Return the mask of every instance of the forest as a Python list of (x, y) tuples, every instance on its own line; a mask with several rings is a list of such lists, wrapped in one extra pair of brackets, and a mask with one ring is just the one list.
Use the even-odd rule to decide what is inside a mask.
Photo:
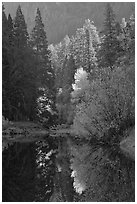
[(37, 7), (35, 18), (35, 24), (29, 34), (22, 9), (20, 5), (17, 7), (15, 18), (6, 15), (4, 5), (2, 5), (2, 202), (135, 202), (135, 131), (134, 133), (135, 125), (135, 13), (132, 14), (129, 19), (122, 18), (120, 23), (116, 20), (116, 16), (110, 3), (106, 3), (106, 6), (104, 14), (105, 18), (101, 31), (95, 25), (92, 19), (86, 19), (82, 27), (77, 29), (72, 36), (66, 35), (59, 44), (49, 44), (40, 9)]

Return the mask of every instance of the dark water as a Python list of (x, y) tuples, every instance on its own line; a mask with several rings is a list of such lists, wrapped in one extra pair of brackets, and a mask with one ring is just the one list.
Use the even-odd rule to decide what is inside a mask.
[(7, 149), (3, 151), (2, 160), (2, 202), (35, 202), (48, 201), (52, 194), (54, 185), (53, 180), (55, 173), (55, 153), (56, 145), (50, 136), (46, 141), (41, 141), (29, 143), (16, 143), (11, 146)]

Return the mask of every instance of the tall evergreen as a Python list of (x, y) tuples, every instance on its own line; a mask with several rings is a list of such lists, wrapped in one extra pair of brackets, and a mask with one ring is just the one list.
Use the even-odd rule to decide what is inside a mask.
[(8, 63), (8, 36), (9, 32), (8, 25), (8, 21), (7, 17), (5, 13), (5, 9), (3, 4), (2, 7), (2, 59), (3, 69), (5, 64), (5, 67)]
[(6, 104), (7, 106), (6, 101), (6, 88), (7, 84), (5, 79), (7, 79), (6, 74), (7, 76), (7, 71), (9, 67), (8, 58), (8, 49), (7, 38), (8, 40), (7, 36), (8, 30), (7, 23), (7, 19), (4, 9), (5, 11), (4, 5), (2, 5), (2, 77), (3, 75), (2, 80), (2, 96), (3, 110), (3, 114), (6, 114), (7, 111)]
[(38, 66), (37, 64), (38, 71), (40, 74), (40, 78), (41, 86), (51, 89), (52, 86), (53, 88), (54, 82), (54, 75), (53, 70), (51, 66), (50, 56), (50, 52), (48, 49), (48, 44), (47, 37), (46, 33), (44, 29), (44, 23), (43, 25), (41, 14), (39, 9), (38, 7), (35, 19), (35, 25), (31, 33), (31, 44), (35, 54), (38, 60)]
[(8, 30), (7, 21), (7, 17), (5, 13), (5, 9), (3, 4), (2, 7), (2, 47), (4, 48), (6, 44), (6, 42), (7, 38), (6, 40), (7, 34), (7, 28)]
[(25, 22), (24, 16), (21, 9), (21, 6), (19, 5), (16, 12), (16, 16), (14, 20), (14, 43), (16, 47), (17, 45), (17, 48), (23, 48), (27, 46), (28, 37), (27, 26)]
[[(3, 108), (2, 110), (5, 117), (10, 119), (10, 115), (14, 115), (12, 112), (11, 98), (12, 92), (12, 83), (10, 79), (11, 75), (10, 74), (13, 64), (13, 50), (10, 48), (13, 46), (11, 46), (13, 39), (13, 26), (12, 19), (10, 15), (9, 15), (7, 20), (7, 17), (4, 11), (4, 6), (3, 4), (2, 11), (2, 98)], [(14, 112), (15, 113), (15, 109)]]
[[(30, 67), (33, 66), (31, 61), (31, 54), (28, 45), (28, 37), (27, 26), (25, 22), (24, 16), (21, 9), (20, 4), (17, 9), (16, 14), (14, 21), (13, 37), (14, 45), (13, 57), (14, 63), (10, 72), (11, 76), (11, 80), (13, 84), (13, 95), (14, 99), (12, 98), (13, 107), (17, 110), (17, 113), (16, 120), (20, 120), (33, 119), (32, 115), (34, 116), (31, 110), (31, 106), (33, 106), (33, 93), (34, 93), (33, 89), (34, 83), (32, 82), (32, 78), (33, 76), (32, 71), (30, 74)], [(33, 107), (33, 111), (35, 108)]]
[(8, 36), (8, 41), (7, 39), (8, 45), (8, 61), (10, 65), (11, 68), (9, 69), (12, 69), (14, 62), (14, 54), (13, 56), (14, 50), (14, 32), (13, 25), (14, 27), (13, 22), (13, 20), (10, 14), (9, 13), (7, 22), (8, 30), (7, 34)]
[(46, 32), (44, 29), (44, 23), (43, 25), (41, 14), (39, 9), (38, 7), (35, 19), (35, 25), (31, 33), (31, 39), (30, 41), (31, 45), (35, 59), (35, 63), (37, 72), (37, 86), (39, 94), (43, 97), (43, 101), (39, 100), (40, 107), (43, 107), (40, 112), (45, 115), (42, 116), (46, 118), (45, 113), (48, 117), (49, 120), (51, 115), (51, 114), (47, 109), (47, 107), (53, 110), (54, 108), (55, 110), (55, 96), (54, 75), (54, 71), (51, 65), (51, 59), (50, 61), (51, 54), (48, 48), (48, 44)]
[(8, 28), (7, 23), (7, 19), (4, 9), (5, 11), (4, 5), (2, 5), (2, 58), (3, 56), (2, 61), (3, 66), (6, 62), (6, 58), (7, 44), (7, 34)]
[(90, 22), (89, 18), (88, 20), (85, 20), (85, 22), (83, 26), (85, 32), (84, 36), (85, 34), (84, 47), (84, 52), (83, 56), (84, 55), (83, 59), (84, 63), (83, 64), (83, 68), (89, 73), (93, 74), (94, 69), (95, 71), (96, 63), (96, 52), (98, 48), (99, 40), (98, 31), (97, 33), (96, 27), (95, 27), (93, 22)]
[(120, 25), (120, 29), (118, 30), (120, 30), (118, 38), (120, 43), (120, 45), (122, 49), (121, 55), (119, 57), (117, 61), (118, 66), (121, 65), (126, 64), (124, 65), (130, 64), (128, 65), (136, 63), (135, 62), (135, 18), (134, 13), (126, 23), (125, 18), (122, 19), (122, 21)]
[(13, 21), (11, 16), (9, 13), (8, 18), (8, 23), (7, 21), (8, 25), (8, 38), (9, 46), (13, 46), (13, 39), (14, 41), (13, 37), (14, 33), (13, 35)]
[(91, 70), (90, 57), (90, 39), (89, 32), (86, 28), (86, 34), (87, 48), (87, 58), (85, 58), (87, 62), (87, 70), (86, 71), (90, 72)]
[(93, 71), (95, 66), (95, 48), (94, 50), (93, 45), (91, 40), (90, 31), (87, 29), (85, 29), (85, 41), (84, 46), (83, 61), (83, 69), (89, 73)]
[(72, 40), (73, 46), (71, 47), (73, 47), (72, 51), (74, 59), (75, 59), (75, 63), (77, 67), (78, 70), (80, 67), (81, 66), (83, 66), (83, 60), (84, 46), (84, 42), (85, 36), (84, 29), (82, 28), (80, 28), (76, 30), (76, 33), (73, 39)]
[(126, 24), (125, 29), (124, 27), (122, 31), (123, 36), (124, 46), (124, 50), (129, 56), (130, 57), (136, 56), (135, 55), (135, 16), (134, 14), (132, 15), (131, 16), (129, 20)]
[(91, 71), (92, 73), (96, 66), (96, 53), (98, 49), (98, 45), (100, 41), (98, 33), (95, 26), (93, 22), (90, 22), (89, 18), (88, 20), (85, 20), (85, 22), (83, 26), (83, 28), (77, 29), (75, 37), (72, 40), (72, 53), (74, 57), (76, 65), (78, 69), (82, 66), (84, 70), (90, 73)]
[[(35, 111), (36, 103), (36, 87), (35, 89), (36, 73), (34, 63), (34, 58), (33, 58), (31, 50), (28, 45), (28, 38), (27, 27), (20, 6), (17, 9), (16, 15), (13, 23), (11, 16), (9, 14), (7, 22), (3, 24), (3, 33), (4, 33), (6, 29), (6, 34), (3, 34), (3, 44), (3, 49), (7, 49), (3, 52), (3, 112), (4, 116), (11, 120), (25, 120), (27, 119), (34, 120)], [(5, 17), (3, 12), (3, 22), (5, 22)]]
[(110, 67), (112, 69), (119, 55), (121, 50), (120, 48), (120, 44), (118, 39), (117, 38), (117, 25), (114, 13), (113, 12), (112, 8), (109, 2), (108, 4), (107, 2), (106, 11), (104, 24), (104, 28), (103, 33), (104, 34), (101, 45), (101, 49), (99, 50), (98, 57), (98, 61), (99, 67)]

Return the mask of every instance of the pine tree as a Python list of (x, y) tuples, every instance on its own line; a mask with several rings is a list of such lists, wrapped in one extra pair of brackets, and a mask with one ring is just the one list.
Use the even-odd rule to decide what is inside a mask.
[(112, 9), (111, 5), (108, 3), (107, 2), (106, 11), (104, 24), (104, 28), (103, 33), (104, 35), (102, 40), (101, 47), (98, 53), (98, 61), (99, 67), (104, 67), (102, 68), (109, 67), (112, 69), (119, 55), (121, 50), (119, 40), (117, 38), (117, 34), (116, 23), (115, 16)]
[(87, 28), (85, 31), (85, 39), (84, 48), (83, 65), (83, 69), (89, 73), (93, 72), (94, 68), (95, 70), (96, 64), (95, 49), (93, 47), (91, 39), (90, 32)]
[(2, 77), (3, 75), (2, 80), (2, 96), (3, 110), (2, 110), (5, 117), (7, 117), (8, 113), (7, 93), (6, 89), (8, 84), (7, 73), (9, 69), (8, 54), (8, 32), (7, 19), (4, 9), (5, 11), (4, 5), (2, 5)]
[(13, 35), (13, 21), (11, 16), (9, 13), (8, 18), (8, 42), (10, 46), (13, 46), (13, 39), (14, 41), (13, 37), (14, 33)]
[(4, 67), (4, 63), (6, 66), (7, 61), (6, 63), (7, 59), (6, 60), (7, 57), (7, 38), (8, 28), (7, 23), (7, 19), (4, 9), (5, 11), (4, 5), (2, 5), (2, 63)]
[(8, 59), (11, 69), (12, 69), (14, 62), (14, 30), (13, 25), (14, 27), (13, 22), (13, 20), (10, 14), (8, 16), (8, 20), (7, 24), (8, 28), (8, 35), (7, 33), (8, 37), (8, 41), (7, 39), (8, 45)]
[(6, 45), (7, 41), (7, 32), (8, 28), (7, 23), (7, 17), (4, 10), (5, 10), (4, 5), (3, 3), (2, 5), (2, 29), (3, 27), (2, 32), (2, 43), (3, 49)]
[(89, 72), (90, 73), (94, 71), (96, 67), (96, 61), (97, 61), (96, 57), (96, 53), (98, 49), (98, 46), (100, 42), (99, 36), (95, 26), (93, 22), (90, 22), (89, 18), (88, 20), (85, 20), (85, 22), (83, 26), (83, 28), (77, 29), (75, 37), (73, 37), (72, 42), (72, 53), (75, 60), (76, 65), (78, 69), (82, 66), (84, 70)]
[(38, 7), (35, 21), (35, 25), (31, 33), (31, 44), (35, 54), (38, 59), (38, 71), (40, 74), (41, 75), (40, 78), (42, 84), (40, 85), (44, 86), (44, 84), (47, 88), (52, 89), (50, 88), (54, 86), (54, 74), (53, 70), (51, 66), (50, 55), (51, 55), (49, 49), (48, 50), (48, 45), (46, 33), (44, 29), (44, 23), (43, 25), (41, 14), (39, 9)]
[(14, 48), (13, 51), (13, 65), (10, 71), (10, 79), (12, 83), (13, 90), (12, 91), (12, 96), (11, 102), (12, 100), (12, 105), (16, 111), (16, 120), (25, 120), (29, 118), (29, 119), (33, 120), (34, 118), (35, 113), (35, 109), (33, 100), (36, 101), (35, 84), (33, 77), (35, 78), (33, 73), (32, 75), (33, 59), (29, 48), (28, 41), (28, 37), (27, 26), (25, 22), (24, 16), (21, 9), (20, 4), (17, 9), (16, 15), (14, 20), (13, 37)]
[(86, 21), (85, 19), (85, 22), (83, 26), (85, 30), (86, 29), (89, 30), (90, 35), (90, 39), (92, 42), (93, 46), (96, 52), (98, 50), (98, 46), (100, 43), (100, 39), (98, 31), (94, 24), (94, 22), (89, 20), (88, 18)]
[(19, 5), (16, 12), (16, 16), (14, 20), (14, 45), (18, 48), (22, 48), (22, 49), (26, 47), (28, 42), (28, 37), (27, 26), (25, 22), (24, 15), (22, 13), (21, 6)]
[(6, 65), (8, 65), (8, 58), (9, 42), (9, 31), (8, 20), (4, 10), (5, 10), (4, 5), (3, 3), (2, 8), (2, 54), (3, 66)]
[(4, 5), (3, 7), (3, 21), (2, 30), (3, 34), (2, 43), (3, 44), (2, 47), (3, 52), (2, 53), (2, 62), (3, 60), (2, 67), (2, 76), (3, 96), (3, 113), (5, 117), (11, 119), (11, 114), (12, 116), (15, 114), (15, 110), (13, 111), (12, 97), (13, 93), (13, 83), (11, 80), (11, 71), (13, 68), (14, 63), (12, 62), (14, 61), (13, 58), (14, 51), (12, 46), (13, 44), (13, 25), (12, 20), (10, 15), (8, 16), (8, 20), (4, 12)]
[(117, 62), (118, 66), (123, 64), (127, 65), (128, 63), (129, 65), (134, 64), (135, 58), (135, 18), (133, 14), (128, 21), (125, 21), (125, 18), (122, 19), (122, 21), (120, 25), (120, 30), (118, 38), (120, 43), (121, 48), (122, 50), (120, 55), (118, 59), (117, 58)]
[(87, 47), (87, 57), (84, 58), (87, 59), (87, 70), (86, 71), (90, 72), (91, 70), (90, 57), (90, 39), (89, 32), (86, 28), (86, 33)]
[[(27, 29), (20, 5), (17, 10), (17, 11), (13, 26), (12, 20), (10, 14), (7, 21), (4, 13), (3, 27), (4, 35), (6, 39), (3, 38), (7, 44), (5, 44), (6, 52), (3, 57), (3, 82), (4, 87), (3, 108), (4, 115), (11, 120), (35, 120), (36, 112), (37, 88), (38, 88), (36, 67), (35, 62), (36, 62), (34, 52), (31, 48), (28, 37)], [(5, 174), (11, 177), (7, 180), (7, 176), (3, 175), (4, 183), (3, 200), (8, 201), (34, 201), (36, 187), (35, 178), (36, 169), (35, 168), (36, 157), (35, 152), (36, 146), (31, 145), (24, 149), (29, 152), (25, 154), (20, 150), (25, 146), (17, 144), (8, 151), (4, 155), (4, 165), (7, 164), (3, 171), (7, 173)], [(48, 186), (45, 193), (45, 184), (43, 190), (45, 194), (41, 194), (44, 197), (39, 197), (39, 200), (48, 199), (51, 193), (52, 193), (54, 168), (54, 163), (51, 164), (51, 160), (55, 160), (51, 158), (48, 164), (44, 164), (48, 168), (41, 173), (46, 174), (48, 170), (48, 176), (45, 181)], [(24, 155), (20, 160), (21, 154), (16, 157), (15, 148), (17, 152), (19, 147), (20, 151), (18, 152)], [(11, 158), (11, 154), (14, 155), (14, 163), (8, 159)], [(7, 166), (12, 168), (12, 173)], [(7, 64), (4, 59), (6, 56)], [(15, 188), (10, 184), (11, 181)], [(44, 148), (41, 144), (40, 148)], [(52, 148), (53, 148), (53, 143), (51, 144)], [(15, 184), (13, 180), (17, 181)], [(28, 158), (26, 160), (26, 154)], [(12, 175), (15, 173), (17, 175)], [(4, 34), (7, 33), (7, 36)], [(27, 183), (27, 186), (24, 184)], [(6, 172), (6, 168), (8, 169)]]
[(51, 64), (54, 70), (55, 76), (55, 83), (56, 91), (57, 93), (60, 87), (61, 81), (61, 76), (60, 78), (61, 73), (61, 69), (62, 69), (60, 62), (59, 55), (58, 45), (55, 45), (55, 47), (53, 44), (49, 45), (49, 49), (51, 53)]
[(80, 67), (81, 66), (83, 66), (83, 61), (84, 45), (84, 29), (82, 28), (80, 28), (76, 30), (76, 33), (73, 39), (72, 38), (73, 48), (72, 53), (75, 60), (75, 64), (76, 64), (78, 70)]
[(62, 77), (64, 63), (66, 60), (66, 56), (69, 57), (72, 53), (71, 54), (71, 49), (72, 43), (70, 37), (66, 35), (64, 39), (58, 44), (54, 46), (52, 45), (49, 46), (50, 50), (51, 50), (51, 54), (52, 64), (54, 64), (55, 74), (55, 80), (57, 92), (58, 92), (59, 88), (63, 85), (60, 84), (62, 84), (62, 80), (60, 79), (62, 79), (61, 75)]
[(135, 19), (134, 15), (132, 15), (129, 20), (128, 22), (124, 22), (126, 23), (124, 27), (122, 28), (121, 39), (121, 43), (123, 43), (123, 48), (125, 53), (126, 53), (132, 57), (133, 56), (135, 56)]
[[(44, 29), (44, 23), (43, 25), (41, 14), (39, 9), (38, 7), (35, 19), (35, 25), (31, 33), (31, 37), (30, 42), (33, 52), (33, 54), (35, 58), (35, 64), (37, 72), (37, 77), (36, 82), (37, 80), (37, 85), (38, 95), (42, 97), (41, 98), (43, 97), (42, 102), (40, 98), (39, 97), (38, 102), (40, 107), (42, 106), (43, 108), (41, 109), (43, 116), (44, 119), (46, 114), (50, 120), (51, 117), (51, 113), (47, 110), (50, 108), (50, 110), (55, 110), (55, 96), (56, 90), (54, 85), (55, 77), (54, 71), (52, 65), (51, 67), (51, 62), (50, 57), (51, 59), (51, 53), (49, 49), (48, 48), (48, 43), (46, 33)], [(41, 114), (39, 115), (41, 119)]]
[(15, 19), (14, 24), (10, 15), (8, 16), (7, 27), (7, 55), (6, 53), (7, 59), (7, 65), (5, 70), (3, 66), (3, 86), (5, 86), (3, 93), (3, 114), (11, 120), (24, 120), (29, 119), (34, 120), (35, 111), (36, 105), (36, 96), (37, 98), (36, 89), (36, 73), (34, 63), (34, 59), (31, 51), (28, 44), (28, 36), (27, 29), (23, 14), (22, 13), (20, 5), (17, 10)]

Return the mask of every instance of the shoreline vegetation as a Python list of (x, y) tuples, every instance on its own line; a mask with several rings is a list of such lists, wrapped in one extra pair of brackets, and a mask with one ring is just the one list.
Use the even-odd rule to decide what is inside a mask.
[[(29, 33), (21, 5), (17, 7), (15, 18), (12, 18), (10, 14), (7, 16), (5, 12), (4, 3), (2, 9), (2, 127), (2, 143), (3, 147), (2, 156), (2, 202), (135, 202), (135, 17), (134, 8), (132, 15), (128, 18), (123, 18), (117, 22), (118, 4), (116, 1), (115, 6), (116, 15), (113, 9), (114, 4), (108, 3), (105, 4), (104, 22), (101, 27), (96, 27), (92, 19), (83, 19), (83, 23), (81, 27), (78, 26), (76, 30), (71, 36), (67, 35), (58, 43), (49, 45), (47, 29), (43, 22), (43, 18), (41, 14), (41, 8), (37, 8), (35, 15), (35, 22), (32, 29)], [(120, 2), (124, 10), (126, 4)], [(86, 4), (80, 6), (84, 9)], [(30, 4), (24, 3), (28, 7)], [(72, 7), (70, 2), (70, 12)]]

